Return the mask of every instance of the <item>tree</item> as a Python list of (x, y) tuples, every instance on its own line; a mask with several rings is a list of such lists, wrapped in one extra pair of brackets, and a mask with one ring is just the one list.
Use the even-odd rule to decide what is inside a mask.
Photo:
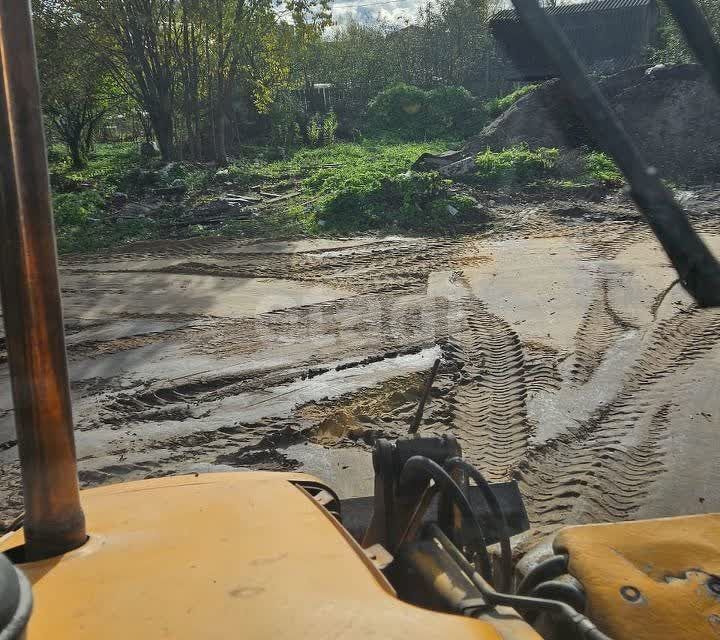
[(176, 13), (177, 3), (173, 0), (110, 0), (106, 2), (99, 2), (94, 14), (96, 19), (113, 36), (124, 57), (130, 77), (134, 80), (128, 87), (147, 112), (158, 142), (161, 155), (166, 161), (174, 158), (174, 131), (175, 103), (179, 62), (175, 56), (177, 33)]
[(67, 145), (74, 168), (85, 167), (88, 153), (92, 148), (98, 125), (114, 101), (114, 89), (102, 60), (96, 52), (84, 45), (89, 25), (58, 3), (37, 1), (34, 6), (34, 19), (44, 112), (52, 132)]
[(255, 83), (261, 82), (263, 56), (267, 55), (276, 23), (270, 0), (214, 0), (209, 25), (212, 44), (210, 54), (212, 61), (210, 65), (215, 91), (214, 119), (215, 127), (215, 158), (218, 165), (227, 164), (227, 150), (226, 137), (228, 126), (232, 119), (233, 95), (245, 88), (246, 92), (252, 95)]
[[(329, 23), (328, 0), (286, 0), (286, 12), (292, 16), (292, 24), (280, 23), (273, 7), (274, 0), (71, 0), (74, 12), (101, 34), (102, 51), (111, 66), (115, 81), (133, 96), (151, 124), (163, 159), (170, 160), (187, 151), (192, 158), (203, 156), (203, 137), (211, 141), (212, 155), (220, 166), (227, 162), (228, 137), (234, 135), (239, 143), (238, 113), (268, 111), (277, 89), (287, 87), (291, 56), (302, 58), (304, 49), (312, 38), (318, 39), (323, 27)], [(288, 46), (288, 28), (296, 37), (296, 47)]]

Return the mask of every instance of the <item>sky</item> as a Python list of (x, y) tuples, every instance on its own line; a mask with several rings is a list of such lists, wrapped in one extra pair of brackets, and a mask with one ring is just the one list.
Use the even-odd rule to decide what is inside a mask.
[[(332, 3), (333, 20), (337, 25), (341, 25), (353, 19), (365, 23), (381, 20), (400, 26), (413, 21), (417, 15), (417, 9), (421, 4), (425, 4), (428, 0), (338, 0)], [(498, 0), (498, 9), (506, 8), (512, 5), (510, 0)], [(560, 0), (559, 4), (563, 4), (583, 0)]]
[(400, 25), (415, 18), (421, 0), (339, 0), (332, 5), (333, 20), (339, 25), (353, 19), (362, 22), (370, 22), (381, 20)]

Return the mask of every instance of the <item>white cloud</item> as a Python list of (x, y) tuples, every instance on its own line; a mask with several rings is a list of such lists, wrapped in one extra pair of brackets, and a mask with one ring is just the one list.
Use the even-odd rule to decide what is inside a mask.
[[(407, 22), (414, 22), (417, 17), (419, 7), (427, 3), (428, 0), (380, 0), (341, 0), (336, 4), (332, 5), (332, 11), (334, 22), (339, 25), (345, 24), (353, 19), (365, 24), (379, 21), (385, 21), (399, 26)], [(497, 9), (508, 8), (512, 6), (511, 0), (496, 0)], [(588, 0), (559, 0), (559, 4), (567, 4)]]
[(407, 21), (413, 21), (417, 15), (417, 9), (421, 4), (421, 0), (402, 0), (387, 2), (380, 0), (358, 0), (354, 2), (344, 1), (332, 7), (333, 18), (336, 23), (341, 25), (353, 20), (363, 23), (369, 23), (380, 21), (402, 24)]

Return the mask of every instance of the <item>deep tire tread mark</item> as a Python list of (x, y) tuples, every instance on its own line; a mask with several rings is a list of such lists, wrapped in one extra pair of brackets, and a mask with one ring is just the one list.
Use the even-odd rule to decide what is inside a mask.
[(577, 384), (584, 384), (588, 382), (604, 358), (607, 351), (625, 331), (634, 328), (633, 324), (623, 319), (612, 309), (609, 299), (609, 290), (610, 284), (607, 279), (603, 279), (600, 284), (600, 288), (595, 298), (591, 303), (583, 317), (575, 338), (576, 346), (576, 357), (571, 376), (572, 381)]
[(535, 449), (519, 467), (516, 476), (527, 501), (531, 521), (542, 530), (549, 530), (559, 525), (597, 521), (612, 521), (632, 517), (664, 470), (669, 416), (677, 389), (670, 374), (690, 366), (714, 347), (720, 338), (720, 311), (697, 309), (680, 313), (658, 324), (645, 349), (626, 377), (622, 388), (613, 401), (602, 407), (579, 429), (547, 442)]
[(454, 372), (452, 390), (443, 397), (445, 407), (433, 413), (434, 419), (456, 434), (460, 441), (466, 458), (481, 469), (493, 480), (507, 479), (513, 468), (525, 455), (531, 430), (527, 417), (526, 405), (525, 358), (522, 344), (517, 335), (504, 320), (488, 312), (480, 301), (474, 298), (465, 298), (463, 304), (465, 308), (467, 328), (449, 340), (444, 349), (447, 368)]

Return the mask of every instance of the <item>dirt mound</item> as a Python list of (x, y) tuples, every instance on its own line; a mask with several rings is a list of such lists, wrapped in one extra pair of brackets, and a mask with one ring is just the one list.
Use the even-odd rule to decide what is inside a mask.
[[(634, 68), (606, 78), (599, 84), (625, 127), (642, 151), (649, 163), (657, 167), (664, 176), (700, 181), (716, 175), (720, 169), (720, 100), (699, 65), (679, 65), (670, 67)], [(560, 80), (551, 80), (525, 96), (466, 144), (463, 150), (465, 156), (487, 149), (498, 150), (525, 142), (532, 148), (541, 147), (575, 148), (597, 146), (575, 113), (566, 90)]]

